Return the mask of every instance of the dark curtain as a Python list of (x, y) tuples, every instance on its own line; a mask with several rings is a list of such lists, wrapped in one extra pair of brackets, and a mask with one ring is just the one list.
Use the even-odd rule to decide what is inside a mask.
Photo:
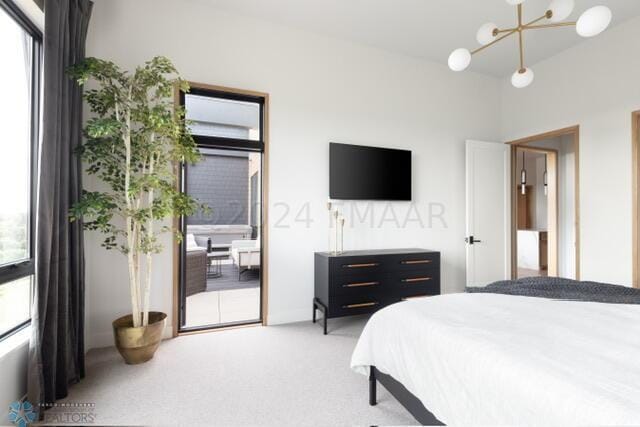
[(82, 189), (82, 172), (81, 161), (74, 151), (82, 142), (82, 93), (80, 88), (66, 73), (67, 68), (84, 58), (86, 37), (92, 6), (90, 0), (45, 0), (45, 20), (43, 78), (44, 83), (43, 96), (39, 191), (36, 233), (36, 274), (32, 322), (33, 334), (30, 347), (28, 400), (35, 405), (53, 402), (67, 395), (69, 385), (78, 382), (84, 375), (84, 304), (85, 292), (83, 235), (81, 223), (69, 223), (69, 209), (79, 199)]

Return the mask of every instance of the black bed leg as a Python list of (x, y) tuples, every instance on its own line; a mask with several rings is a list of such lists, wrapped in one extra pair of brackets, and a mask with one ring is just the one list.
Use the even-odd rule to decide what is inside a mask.
[(371, 365), (370, 369), (369, 382), (369, 404), (374, 407), (377, 403), (377, 383), (375, 373), (375, 367)]

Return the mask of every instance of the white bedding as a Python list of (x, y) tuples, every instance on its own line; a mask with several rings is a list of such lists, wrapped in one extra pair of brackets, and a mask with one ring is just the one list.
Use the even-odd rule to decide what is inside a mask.
[(399, 303), (386, 308), (373, 315), (365, 327), (352, 356), (351, 367), (358, 372), (368, 375), (369, 366), (374, 365), (382, 372), (391, 375), (422, 401), (426, 408), (447, 425), (541, 425), (640, 425), (640, 306), (564, 301), (493, 294), (452, 294)]

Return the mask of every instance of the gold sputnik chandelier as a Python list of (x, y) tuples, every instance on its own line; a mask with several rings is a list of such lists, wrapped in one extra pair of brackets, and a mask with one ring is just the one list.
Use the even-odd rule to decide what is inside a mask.
[[(560, 27), (575, 26), (578, 35), (588, 38), (598, 35), (608, 27), (612, 18), (611, 10), (605, 6), (595, 6), (585, 11), (577, 21), (563, 21), (569, 17), (573, 11), (575, 4), (575, 0), (552, 0), (544, 15), (527, 23), (523, 23), (523, 4), (525, 0), (505, 0), (508, 4), (517, 6), (517, 26), (510, 28), (501, 29), (493, 23), (487, 23), (481, 26), (476, 35), (476, 40), (483, 46), (471, 51), (464, 48), (456, 49), (449, 57), (448, 64), (452, 71), (463, 71), (470, 65), (472, 56), (493, 45), (517, 33), (519, 40), (519, 67), (512, 76), (511, 81), (514, 87), (519, 88), (527, 87), (533, 82), (534, 74), (532, 70), (525, 66), (523, 32), (531, 30)], [(543, 21), (549, 23), (539, 23)]]

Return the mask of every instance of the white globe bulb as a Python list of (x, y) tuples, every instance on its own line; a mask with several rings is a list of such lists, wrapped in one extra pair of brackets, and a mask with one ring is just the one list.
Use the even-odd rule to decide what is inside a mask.
[(486, 45), (496, 40), (497, 36), (498, 35), (494, 35), (494, 31), (498, 27), (493, 23), (487, 23), (482, 25), (478, 31), (476, 35), (476, 40), (482, 45)]
[(564, 20), (570, 16), (573, 11), (575, 4), (575, 0), (552, 0), (552, 1), (548, 8), (552, 12), (552, 16), (549, 21), (556, 23)]
[(533, 82), (534, 78), (534, 73), (530, 68), (526, 68), (522, 73), (518, 69), (512, 76), (511, 81), (513, 86), (517, 88), (524, 88), (528, 86)]
[(449, 57), (448, 64), (451, 70), (456, 71), (462, 71), (466, 69), (469, 65), (471, 61), (471, 54), (469, 50), (464, 48), (460, 48), (453, 51)]
[(597, 35), (604, 31), (610, 24), (612, 17), (612, 12), (607, 6), (595, 6), (585, 11), (578, 20), (576, 26), (576, 30), (579, 35), (583, 37), (592, 37)]
[(511, 5), (516, 5), (521, 4), (526, 0), (506, 0), (507, 3)]

